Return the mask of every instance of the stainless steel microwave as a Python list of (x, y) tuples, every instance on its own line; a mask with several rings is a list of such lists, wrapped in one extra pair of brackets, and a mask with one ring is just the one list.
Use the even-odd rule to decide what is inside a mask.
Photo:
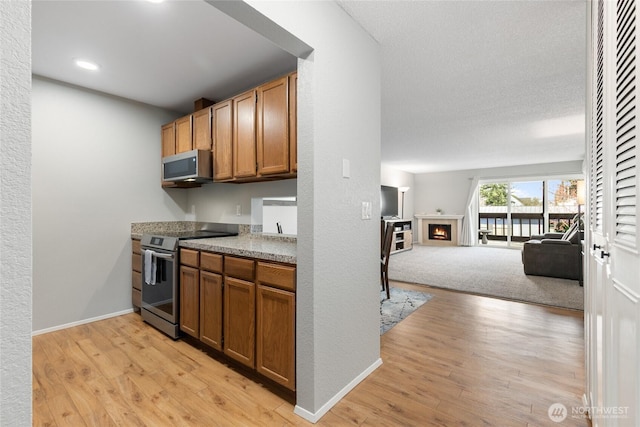
[(198, 149), (162, 158), (162, 175), (164, 181), (179, 182), (192, 182), (203, 183), (212, 182), (213, 177), (212, 156), (212, 152), (207, 150), (196, 150)]

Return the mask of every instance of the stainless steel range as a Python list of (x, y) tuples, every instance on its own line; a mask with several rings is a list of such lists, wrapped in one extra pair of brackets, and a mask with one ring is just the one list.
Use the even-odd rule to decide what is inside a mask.
[(171, 232), (164, 232), (157, 234), (143, 234), (141, 241), (142, 267), (141, 315), (143, 320), (176, 340), (179, 336), (179, 270), (180, 266), (179, 253), (179, 240), (233, 236), (238, 234), (238, 225), (218, 224), (213, 230), (206, 230)]

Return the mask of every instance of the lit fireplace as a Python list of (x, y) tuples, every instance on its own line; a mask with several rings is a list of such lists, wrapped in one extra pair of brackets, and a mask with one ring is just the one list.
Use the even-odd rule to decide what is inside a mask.
[(428, 237), (432, 240), (451, 241), (451, 224), (429, 224), (429, 231)]

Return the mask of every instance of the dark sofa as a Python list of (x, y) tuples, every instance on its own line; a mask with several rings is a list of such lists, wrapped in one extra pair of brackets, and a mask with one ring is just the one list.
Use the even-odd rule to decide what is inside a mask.
[(575, 221), (573, 225), (564, 233), (547, 233), (544, 235), (532, 236), (532, 239), (524, 243), (522, 251), (522, 259), (525, 274), (569, 279), (582, 281), (582, 250), (581, 237), (582, 233), (579, 230), (579, 221)]

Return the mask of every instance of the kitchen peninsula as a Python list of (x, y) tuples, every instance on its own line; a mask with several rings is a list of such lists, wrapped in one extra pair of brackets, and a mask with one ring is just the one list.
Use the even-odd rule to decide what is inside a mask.
[[(252, 233), (250, 225), (239, 225), (239, 232), (238, 236), (209, 239), (203, 239), (185, 240), (180, 242), (180, 247), (217, 252), (232, 255), (251, 257), (257, 259), (296, 264), (296, 237), (292, 235), (281, 235), (264, 233)], [(143, 233), (161, 234), (168, 231), (198, 230), (207, 223), (184, 221), (174, 221), (172, 222), (144, 222), (131, 224), (131, 238), (137, 240), (141, 239)]]
[[(175, 304), (179, 311), (179, 328), (182, 335), (195, 339), (197, 345), (203, 345), (216, 354), (239, 363), (274, 383), (295, 392), (295, 340), (296, 236), (250, 233), (251, 225), (238, 225), (238, 236), (179, 240), (179, 290)], [(143, 287), (142, 256), (139, 239), (145, 234), (161, 235), (165, 233), (198, 230), (211, 224), (194, 222), (156, 222), (152, 223), (133, 223), (131, 227), (132, 249), (132, 293), (134, 306), (140, 307), (140, 291)]]

